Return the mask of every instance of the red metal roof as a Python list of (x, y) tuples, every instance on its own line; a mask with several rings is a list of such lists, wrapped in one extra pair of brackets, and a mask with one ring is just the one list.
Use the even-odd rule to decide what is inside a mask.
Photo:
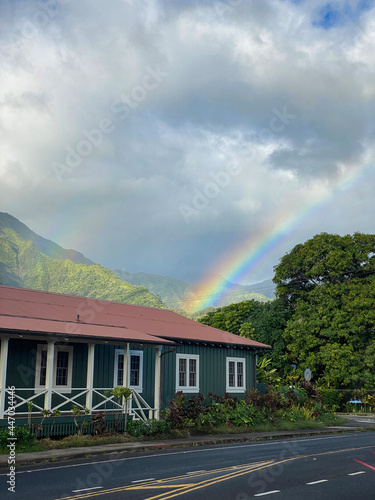
[(21, 334), (27, 333), (54, 334), (65, 337), (88, 337), (106, 340), (116, 340), (119, 342), (133, 342), (149, 344), (169, 344), (173, 345), (173, 342), (155, 337), (144, 333), (125, 328), (84, 324), (78, 323), (29, 318), (0, 315), (0, 330), (6, 330), (7, 332)]
[(0, 286), (0, 329), (29, 332), (45, 332), (86, 337), (89, 336), (115, 340), (162, 344), (175, 340), (233, 345), (268, 350), (270, 346), (201, 324), (171, 311), (140, 306), (65, 295), (25, 289)]

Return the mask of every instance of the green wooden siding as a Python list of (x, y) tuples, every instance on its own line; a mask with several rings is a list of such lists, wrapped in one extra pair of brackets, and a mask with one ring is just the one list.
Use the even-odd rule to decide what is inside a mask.
[[(226, 357), (245, 358), (246, 368), (246, 388), (250, 389), (255, 386), (254, 373), (255, 353), (251, 350), (192, 344), (184, 344), (177, 347), (176, 351), (170, 352), (171, 348), (166, 346), (162, 348), (163, 354), (161, 360), (162, 367), (161, 380), (162, 409), (168, 406), (176, 391), (176, 353), (199, 355), (199, 389), (206, 397), (209, 392), (222, 396), (226, 391)], [(14, 385), (17, 389), (24, 388), (33, 388), (35, 384), (35, 375), (37, 346), (44, 342), (25, 339), (10, 339), (9, 344), (7, 377), (6, 386)], [(95, 349), (94, 388), (112, 388), (114, 383), (115, 355), (116, 349), (123, 349), (123, 345), (96, 344)], [(72, 392), (65, 395), (69, 397), (79, 393), (78, 388), (86, 388), (88, 347), (87, 343), (68, 343), (73, 349)], [(154, 408), (155, 347), (144, 347), (142, 348), (131, 348), (131, 350), (141, 349), (143, 353), (143, 388), (141, 396)], [(52, 406), (62, 401), (59, 396), (53, 395)], [(93, 402), (94, 406), (101, 401), (100, 397), (94, 394)], [(43, 396), (39, 396), (35, 402), (43, 407)], [(70, 411), (73, 403), (68, 403), (61, 410)], [(22, 397), (33, 395), (34, 391), (23, 391)], [(83, 394), (78, 402), (84, 405), (86, 400)], [(241, 398), (243, 393), (234, 393), (236, 397)], [(20, 411), (27, 412), (26, 405)]]
[[(253, 351), (242, 349), (186, 344), (177, 347), (176, 351), (162, 356), (162, 408), (168, 406), (170, 400), (174, 397), (176, 390), (176, 354), (178, 353), (199, 355), (199, 391), (206, 396), (210, 392), (219, 395), (223, 395), (226, 391), (226, 357), (241, 358), (245, 358), (246, 372), (246, 388), (249, 389), (255, 386), (254, 371), (255, 356)], [(243, 397), (243, 393), (232, 393), (239, 398)], [(170, 349), (163, 349), (166, 351)]]

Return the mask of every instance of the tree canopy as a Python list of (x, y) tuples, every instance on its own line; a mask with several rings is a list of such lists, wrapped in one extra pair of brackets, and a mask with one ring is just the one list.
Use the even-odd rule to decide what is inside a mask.
[[(265, 355), (272, 360), (272, 366), (284, 380), (290, 375), (302, 377), (306, 367), (312, 371), (313, 381), (326, 386), (340, 388), (375, 388), (375, 235), (357, 233), (344, 236), (322, 233), (305, 242), (297, 245), (287, 254), (280, 259), (279, 265), (275, 266), (276, 300), (261, 304), (254, 301), (246, 301), (216, 309), (200, 319), (202, 323), (271, 345), (274, 351)], [(292, 365), (296, 366), (295, 372), (291, 370)]]
[(373, 387), (375, 383), (374, 363), (375, 357), (375, 235), (358, 234), (342, 236), (323, 233), (302, 244), (294, 247), (291, 252), (283, 257), (275, 270), (276, 294), (290, 310), (292, 315), (284, 332), (284, 339), (286, 343), (286, 358), (297, 366), (300, 375), (305, 368), (310, 368), (315, 380), (333, 387)]
[(290, 315), (289, 311), (286, 309), (280, 300), (274, 300), (266, 303), (262, 303), (255, 301), (245, 301), (216, 309), (199, 320), (201, 323), (255, 340), (273, 347), (273, 351), (266, 353), (267, 358), (271, 359), (272, 363), (272, 368), (276, 368), (280, 375), (286, 374), (289, 368), (289, 363), (285, 358), (285, 342), (283, 338), (283, 333)]
[(276, 285), (276, 293), (289, 307), (293, 307), (298, 298), (303, 298), (305, 294), (322, 285), (344, 283), (355, 278), (362, 279), (375, 275), (375, 235), (370, 235), (359, 233), (352, 235), (341, 236), (332, 234), (322, 233), (302, 244), (298, 244), (287, 254), (281, 258), (280, 262), (275, 268), (275, 275), (273, 280)]

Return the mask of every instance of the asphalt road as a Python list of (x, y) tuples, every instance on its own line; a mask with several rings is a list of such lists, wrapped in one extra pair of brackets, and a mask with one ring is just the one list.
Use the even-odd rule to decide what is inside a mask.
[(196, 499), (216, 499), (247, 500), (251, 498), (262, 498), (308, 500), (316, 499), (343, 500), (375, 500), (375, 432), (364, 432), (351, 434), (298, 438), (288, 440), (178, 449), (148, 453), (119, 453), (104, 457), (81, 461), (20, 467), (16, 468), (15, 493), (8, 491), (6, 470), (0, 474), (0, 498), (49, 500), (56, 499), (127, 499), (131, 500), (148, 499), (162, 500), (171, 498)]

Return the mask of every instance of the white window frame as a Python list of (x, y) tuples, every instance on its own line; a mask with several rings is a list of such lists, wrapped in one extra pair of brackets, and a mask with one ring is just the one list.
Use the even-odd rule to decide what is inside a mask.
[[(139, 385), (135, 386), (136, 385), (128, 385), (128, 388), (135, 390), (139, 393), (142, 393), (143, 389), (143, 351), (139, 350), (128, 350), (127, 374), (127, 380), (130, 381), (130, 378), (131, 356), (137, 356), (140, 358), (139, 381)], [(118, 387), (118, 369), (119, 355), (124, 355), (124, 349), (116, 349), (115, 352), (114, 375), (114, 387)]]
[[(176, 392), (181, 391), (185, 393), (199, 393), (199, 355), (178, 353), (176, 355)], [(179, 381), (179, 360), (184, 358), (187, 362), (187, 382), (189, 385), (189, 361), (193, 359), (196, 360), (196, 385), (194, 386), (187, 385), (183, 386), (180, 386)]]
[[(61, 393), (71, 393), (72, 389), (72, 382), (73, 360), (73, 346), (64, 346), (54, 345), (54, 351), (53, 374), (52, 389), (57, 391)], [(56, 385), (57, 359), (58, 352), (69, 352), (68, 363), (67, 385)], [(48, 351), (48, 344), (38, 344), (37, 347), (36, 365), (35, 378), (35, 392), (39, 392), (43, 391), (47, 387), (44, 385), (40, 385), (40, 375), (41, 367), (42, 351)]]
[[(226, 392), (231, 393), (242, 393), (246, 391), (246, 359), (237, 357), (226, 357)], [(229, 386), (229, 362), (235, 362), (235, 386)], [(243, 385), (238, 387), (237, 367), (237, 362), (241, 362), (243, 366)]]

